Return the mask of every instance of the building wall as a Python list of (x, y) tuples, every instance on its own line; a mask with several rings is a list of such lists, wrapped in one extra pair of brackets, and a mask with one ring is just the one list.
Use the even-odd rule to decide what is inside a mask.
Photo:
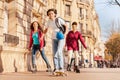
[[(90, 49), (86, 50), (83, 48), (83, 46), (80, 44), (80, 47), (81, 49), (80, 49), (82, 52), (85, 61), (87, 59), (89, 61), (90, 64), (94, 64), (94, 48), (97, 41), (99, 40), (100, 41), (100, 27), (99, 27), (99, 23), (97, 22), (98, 19), (95, 19), (96, 18), (96, 13), (95, 14), (94, 3), (93, 3), (93, 0), (82, 0), (80, 1), (80, 0), (63, 0), (63, 1), (61, 1), (61, 3), (63, 3), (64, 6), (62, 6), (62, 8), (64, 12), (62, 12), (64, 15), (62, 15), (62, 16), (60, 15), (61, 17), (63, 17), (66, 21), (70, 23), (70, 25), (72, 24), (73, 21), (75, 21), (78, 22), (78, 24), (81, 23), (82, 24), (82, 26), (78, 25), (78, 29), (81, 32), (84, 38), (85, 42), (87, 46)], [(67, 11), (65, 10), (66, 9), (65, 5), (69, 5), (70, 6), (70, 15), (66, 15), (66, 13), (65, 12)], [(58, 13), (61, 13), (61, 10), (60, 10), (61, 9), (61, 5), (60, 8), (56, 7), (57, 10), (58, 10)], [(80, 14), (80, 7), (82, 9)], [(71, 29), (71, 26), (68, 27)], [(60, 12), (59, 11), (60, 10)], [(59, 2), (60, 3), (60, 2)], [(59, 15), (59, 14), (58, 15)]]
[[(84, 58), (88, 59), (93, 65), (93, 59), (94, 53), (93, 53), (96, 41), (95, 39), (96, 37), (98, 41), (101, 38), (97, 36), (100, 35), (99, 27), (97, 21), (95, 24), (94, 14), (95, 16), (93, 5), (93, 1), (91, 0), (90, 1), (84, 0), (81, 3), (80, 0), (8, 0), (7, 2), (3, 0), (1, 1), (0, 2), (0, 32), (1, 30), (0, 39), (0, 72), (16, 72), (29, 71), (31, 68), (31, 53), (26, 52), (27, 47), (29, 43), (30, 24), (34, 21), (38, 21), (41, 25), (45, 25), (48, 18), (46, 14), (46, 11), (50, 8), (56, 8), (58, 12), (58, 15), (56, 16), (59, 16), (66, 20), (70, 31), (71, 27), (72, 26), (70, 26), (73, 21), (77, 21), (79, 23), (77, 24), (82, 23), (82, 26), (78, 25), (78, 30), (81, 31), (81, 32), (89, 49), (87, 50), (86, 51), (80, 43), (80, 49), (84, 55)], [(52, 30), (49, 30), (45, 37), (46, 41), (45, 53), (53, 69), (52, 44), (51, 46), (52, 41), (51, 38)], [(46, 66), (40, 54), (39, 53), (36, 55), (37, 69), (40, 70), (45, 70), (46, 68)], [(69, 10), (69, 7), (67, 6), (70, 6), (70, 12), (68, 11), (67, 13), (66, 9), (66, 5)], [(80, 7), (82, 12), (80, 15)], [(99, 33), (96, 32), (99, 31)], [(66, 14), (69, 13), (71, 14)]]
[[(28, 46), (29, 42), (30, 24), (34, 21), (38, 20), (41, 25), (42, 21), (42, 18), (45, 16), (41, 14), (44, 13), (45, 2), (44, 2), (41, 0), (34, 0), (34, 3), (33, 0), (8, 0), (8, 2), (2, 1), (0, 1), (0, 14), (4, 15), (5, 14), (4, 11), (5, 11), (7, 11), (6, 14), (8, 14), (9, 18), (8, 17), (4, 17), (0, 15), (1, 24), (0, 26), (0, 31), (4, 33), (3, 34), (1, 33), (0, 35), (1, 41), (0, 41), (2, 49), (1, 51), (0, 49), (0, 62), (2, 63), (0, 68), (1, 72), (16, 72), (27, 71), (31, 69), (31, 53), (26, 52), (26, 50)], [(36, 61), (38, 66), (37, 67), (38, 70), (45, 70), (46, 68), (46, 66), (44, 62), (39, 53), (37, 55)], [(48, 50), (44, 49), (46, 50), (46, 54), (51, 65), (53, 65), (52, 61), (53, 62), (51, 54), (49, 48)], [(5, 23), (8, 23), (8, 26), (1, 25)], [(47, 44), (48, 48), (52, 46), (49, 44)], [(6, 9), (6, 10), (4, 6), (8, 7)]]
[(0, 45), (4, 44), (2, 43), (3, 39), (3, 34), (2, 36), (3, 32), (3, 1), (0, 1), (0, 33), (1, 31), (0, 37), (0, 41), (1, 39)]
[[(97, 45), (100, 45), (98, 43), (98, 42), (102, 44), (104, 44), (101, 41), (101, 32), (100, 27), (98, 22), (98, 18), (94, 8), (94, 1), (92, 0), (80, 0), (82, 1), (78, 0), (58, 0), (60, 1), (56, 0), (49, 0), (47, 1), (51, 3), (52, 1), (52, 5), (48, 5), (47, 9), (52, 8), (53, 8), (57, 9), (58, 15), (57, 13), (58, 18), (59, 16), (63, 18), (66, 22), (68, 25), (69, 30), (71, 30), (71, 25), (73, 21), (75, 21), (79, 23), (77, 24), (82, 23), (82, 26), (78, 25), (78, 29), (82, 34), (84, 38), (88, 48), (90, 49), (86, 50), (81, 45), (80, 43), (80, 46), (81, 50), (84, 57), (84, 58), (89, 60), (89, 64), (90, 63), (94, 65), (94, 58), (95, 54), (100, 53), (101, 55), (101, 51), (96, 51), (98, 52), (93, 51), (95, 50), (95, 47), (98, 49), (101, 47)], [(66, 14), (66, 5), (69, 5), (70, 7), (70, 14)], [(82, 13), (80, 15), (80, 9), (79, 11), (80, 7), (82, 10), (81, 9)], [(97, 47), (95, 46), (97, 46), (99, 47)], [(104, 53), (103, 54), (104, 56)], [(88, 57), (85, 57), (86, 56)]]
[(3, 64), (1, 56), (2, 49), (3, 41), (3, 1), (0, 1), (0, 33), (1, 31), (0, 36), (0, 72), (4, 71), (3, 70), (3, 68), (2, 64)]

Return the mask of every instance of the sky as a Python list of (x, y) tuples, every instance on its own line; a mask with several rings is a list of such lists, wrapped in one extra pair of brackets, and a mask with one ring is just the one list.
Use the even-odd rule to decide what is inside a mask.
[[(94, 0), (96, 13), (98, 14), (99, 18), (99, 22), (101, 29), (101, 38), (103, 42), (104, 40), (104, 42), (108, 40), (109, 33), (112, 25), (114, 21), (115, 25), (115, 27), (118, 27), (118, 20), (120, 23), (120, 7), (116, 5), (109, 5), (107, 2), (110, 0)], [(119, 1), (120, 3), (120, 0), (118, 0)]]

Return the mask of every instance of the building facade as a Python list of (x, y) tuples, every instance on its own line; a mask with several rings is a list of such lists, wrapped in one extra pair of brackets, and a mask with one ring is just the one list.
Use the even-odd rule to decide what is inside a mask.
[[(90, 64), (94, 64), (94, 55), (100, 51), (96, 50), (99, 48), (98, 43), (102, 42), (101, 41), (100, 36), (101, 33), (98, 21), (98, 18), (94, 9), (94, 1), (92, 0), (1, 0), (0, 3), (0, 32), (1, 30), (0, 39), (0, 72), (18, 72), (27, 71), (31, 69), (31, 54), (26, 52), (27, 47), (29, 42), (30, 24), (34, 21), (39, 21), (40, 24), (45, 25), (48, 18), (46, 14), (46, 12), (49, 8), (53, 8), (57, 9), (58, 13), (57, 17), (58, 16), (62, 17), (66, 22), (69, 28), (70, 31), (71, 29), (71, 23), (74, 21), (78, 22), (79, 26), (78, 25), (78, 29), (82, 34), (88, 47), (88, 48), (86, 51), (80, 43), (80, 51), (82, 52), (81, 55), (83, 55), (84, 61), (87, 59), (88, 60)], [(53, 32), (50, 30), (45, 37), (46, 41), (46, 44), (45, 51), (48, 59), (53, 69), (52, 46), (51, 44), (52, 42), (50, 34)], [(40, 55), (41, 54), (37, 54), (36, 58), (37, 64), (37, 69), (40, 70), (45, 70), (46, 68), (46, 66), (43, 60)]]

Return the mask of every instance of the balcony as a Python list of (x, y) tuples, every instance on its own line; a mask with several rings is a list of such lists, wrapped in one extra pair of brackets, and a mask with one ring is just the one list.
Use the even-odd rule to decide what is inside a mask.
[(37, 0), (42, 6), (46, 6), (47, 0)]
[(92, 35), (92, 31), (87, 31), (88, 36), (89, 35)]
[(82, 30), (82, 34), (85, 36), (90, 37), (92, 37), (92, 33), (93, 32), (89, 31)]
[(90, 4), (89, 0), (82, 0), (83, 3), (85, 3), (89, 5)]
[(74, 0), (64, 0), (62, 1), (67, 1), (72, 2)]
[(9, 3), (13, 1), (15, 0), (4, 0)]
[(4, 34), (4, 43), (10, 44), (15, 46), (15, 45), (19, 44), (19, 37), (12, 35), (8, 34)]
[(93, 31), (89, 31), (89, 29), (86, 33), (87, 36), (93, 39), (93, 41), (96, 41), (96, 38), (92, 32)]
[(89, 6), (90, 4), (91, 3), (87, 0), (77, 0), (78, 5), (84, 5)]

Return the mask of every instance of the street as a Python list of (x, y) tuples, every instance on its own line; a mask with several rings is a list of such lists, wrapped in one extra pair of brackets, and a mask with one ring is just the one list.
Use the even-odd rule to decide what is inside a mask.
[(81, 71), (81, 73), (70, 72), (66, 72), (67, 74), (67, 76), (51, 76), (51, 73), (43, 71), (38, 71), (37, 73), (33, 74), (30, 72), (23, 72), (7, 73), (0, 73), (0, 80), (120, 80), (120, 68), (82, 68)]

